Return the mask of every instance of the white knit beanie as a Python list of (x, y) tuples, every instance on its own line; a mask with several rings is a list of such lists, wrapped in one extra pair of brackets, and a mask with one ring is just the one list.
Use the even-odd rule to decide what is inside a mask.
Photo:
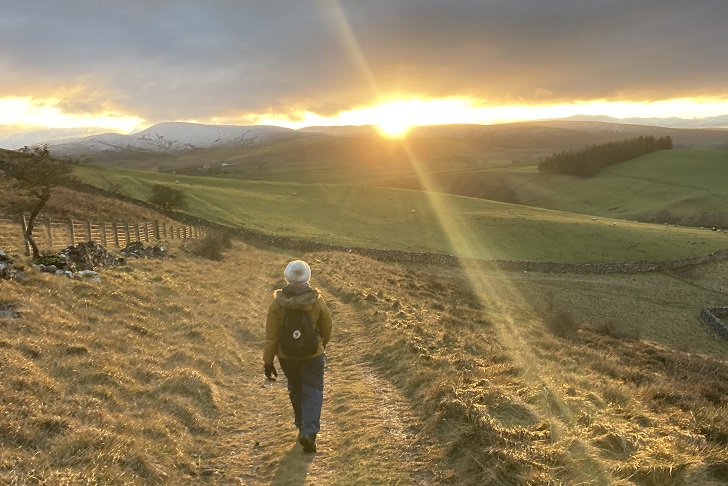
[(285, 269), (284, 276), (288, 283), (293, 284), (302, 284), (308, 282), (311, 275), (311, 271), (309, 265), (304, 261), (300, 260), (296, 260), (289, 263)]

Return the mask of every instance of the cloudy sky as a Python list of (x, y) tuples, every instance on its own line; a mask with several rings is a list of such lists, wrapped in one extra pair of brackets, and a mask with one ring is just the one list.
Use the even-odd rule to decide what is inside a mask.
[(177, 120), (227, 124), (273, 123), (294, 127), (317, 124), (494, 122), (595, 112), (618, 117), (643, 116), (705, 117), (728, 114), (728, 2), (722, 0), (361, 0), (3, 0), (0, 16), (0, 137), (40, 129), (66, 133), (85, 129), (124, 132), (141, 129), (157, 122)]

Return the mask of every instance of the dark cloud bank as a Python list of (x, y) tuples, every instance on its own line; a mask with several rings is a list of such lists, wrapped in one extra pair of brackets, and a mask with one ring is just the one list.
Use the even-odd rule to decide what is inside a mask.
[(18, 1), (5, 2), (0, 18), (0, 89), (4, 96), (63, 95), (65, 110), (91, 113), (111, 108), (153, 121), (229, 116), (302, 107), (325, 114), (374, 102), (379, 95), (397, 93), (436, 97), (467, 95), (506, 102), (609, 98), (648, 100), (697, 95), (728, 95), (728, 27), (728, 2), (654, 0), (454, 1), (403, 0), (333, 1), (286, 0), (266, 1), (213, 0), (205, 1), (132, 0), (121, 2), (92, 0)]

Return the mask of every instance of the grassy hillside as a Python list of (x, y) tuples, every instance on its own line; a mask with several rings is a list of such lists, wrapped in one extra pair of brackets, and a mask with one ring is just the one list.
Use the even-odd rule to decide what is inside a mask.
[(537, 177), (533, 169), (533, 177), (518, 186), (517, 191), (524, 204), (602, 216), (613, 216), (626, 219), (649, 218), (666, 209), (675, 214), (682, 216), (728, 212), (728, 151), (686, 150), (660, 151), (606, 168), (595, 177), (585, 179), (569, 176), (543, 175)]
[(698, 229), (676, 228), (597, 218), (463, 197), (417, 191), (324, 184), (285, 184), (126, 171), (88, 167), (82, 172), (87, 180), (100, 186), (114, 184), (125, 194), (143, 200), (149, 198), (151, 184), (169, 184), (184, 191), (189, 202), (188, 212), (216, 222), (276, 234), (348, 246), (451, 253), (467, 257), (564, 262), (595, 262), (645, 260), (663, 260), (707, 253), (728, 247), (728, 235)]
[[(125, 202), (115, 198), (102, 196), (98, 194), (91, 194), (64, 187), (55, 187), (51, 192), (51, 197), (39, 216), (44, 218), (86, 220), (91, 219), (95, 221), (121, 221), (132, 222), (157, 220), (169, 223), (169, 219), (152, 209), (130, 202)], [(0, 215), (14, 214), (17, 209), (14, 205), (18, 198), (17, 190), (1, 169), (0, 171)], [(12, 160), (25, 157), (17, 152), (0, 149), (0, 159)], [(113, 190), (114, 186), (110, 180), (102, 180), (99, 187), (106, 190)]]
[[(462, 193), (487, 184), (504, 184), (515, 191), (519, 203), (533, 206), (604, 217), (646, 221), (674, 222), (696, 226), (714, 226), (709, 216), (724, 215), (728, 226), (728, 150), (664, 150), (606, 168), (594, 177), (586, 178), (560, 174), (540, 174), (535, 165), (520, 167), (503, 166), (499, 167), (454, 168), (427, 171), (427, 176), (438, 189), (452, 193)], [(422, 188), (420, 180), (413, 174), (392, 175), (384, 184), (399, 187)]]
[[(195, 258), (176, 242), (164, 242), (174, 259), (130, 261), (129, 265), (101, 271), (101, 284), (37, 273), (19, 253), (10, 255), (25, 270), (25, 279), (0, 284), (0, 484), (332, 484), (460, 484), (719, 485), (728, 483), (728, 344), (706, 331), (697, 317), (702, 307), (728, 304), (728, 261), (668, 273), (588, 275), (485, 271), (465, 266), (387, 264), (345, 252), (294, 253), (236, 242), (222, 262)], [(421, 249), (447, 234), (440, 244), (455, 251), (554, 256), (590, 259), (599, 250), (635, 255), (642, 244), (653, 257), (676, 251), (704, 253), (708, 246), (725, 244), (722, 233), (619, 222), (455, 197), (429, 196), (419, 192), (330, 185), (278, 184), (85, 168), (85, 176), (103, 187), (116, 187), (145, 199), (151, 183), (168, 183), (187, 192), (193, 210), (209, 217), (267, 231), (349, 241), (368, 236), (371, 244)], [(335, 320), (334, 335), (328, 347), (325, 400), (318, 454), (305, 456), (296, 442), (283, 376), (271, 384), (262, 375), (263, 324), (273, 289), (282, 285), (282, 268), (295, 257), (311, 262), (314, 285), (323, 291)], [(95, 196), (86, 196), (86, 219), (94, 219)]]
[[(237, 243), (221, 263), (193, 258), (174, 244), (166, 244), (175, 259), (131, 261), (128, 266), (102, 271), (100, 285), (29, 271), (26, 280), (1, 283), (0, 309), (17, 311), (20, 316), (0, 318), (0, 484), (319, 484), (342, 485), (397, 484), (464, 484), (716, 485), (728, 482), (727, 346), (703, 331), (695, 315), (701, 305), (724, 303), (728, 297), (725, 264), (714, 264), (682, 275), (584, 276), (470, 272), (452, 268), (385, 264), (347, 253), (291, 254), (264, 250)], [(262, 374), (263, 323), (273, 288), (280, 285), (285, 262), (300, 257), (312, 263), (313, 283), (323, 291), (334, 316), (334, 334), (327, 350), (326, 392), (318, 454), (305, 456), (297, 444), (283, 376), (268, 384)]]

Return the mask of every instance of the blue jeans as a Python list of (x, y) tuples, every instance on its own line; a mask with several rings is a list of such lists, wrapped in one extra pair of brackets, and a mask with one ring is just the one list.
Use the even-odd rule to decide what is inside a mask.
[(320, 418), (323, 400), (325, 354), (307, 359), (293, 359), (279, 358), (280, 365), (287, 378), (289, 396), (294, 412), (294, 423), (301, 433), (315, 439), (320, 429)]

